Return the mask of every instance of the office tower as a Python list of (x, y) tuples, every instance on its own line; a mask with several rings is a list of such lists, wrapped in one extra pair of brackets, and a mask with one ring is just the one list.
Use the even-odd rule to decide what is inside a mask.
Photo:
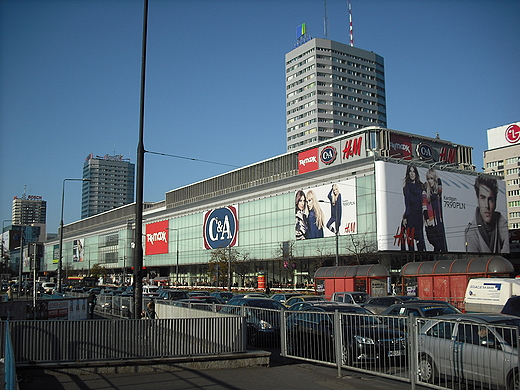
[(83, 182), (82, 195), (82, 206), (81, 219), (86, 218), (118, 207), (134, 202), (134, 187), (135, 165), (121, 155), (111, 156), (93, 156), (91, 153), (86, 159), (83, 168), (83, 179), (90, 179), (90, 181)]
[(327, 39), (316, 38), (305, 40), (300, 37), (298, 42), (304, 42), (286, 54), (286, 125), (287, 151), (294, 151), (310, 147), (322, 141), (368, 126), (376, 126), (387, 127), (383, 57), (371, 52)]
[(27, 196), (25, 194), (22, 198), (14, 197), (12, 204), (12, 225), (21, 225), (44, 224), (46, 223), (46, 201), (42, 200), (42, 196), (35, 196), (31, 195)]
[(493, 128), (487, 130), (488, 148), (484, 153), (484, 172), (505, 177), (506, 187), (506, 197), (508, 214), (507, 217), (510, 230), (520, 229), (520, 122), (514, 123)]

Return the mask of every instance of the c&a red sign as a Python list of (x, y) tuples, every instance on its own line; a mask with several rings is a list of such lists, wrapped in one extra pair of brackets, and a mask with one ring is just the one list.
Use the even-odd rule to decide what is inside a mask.
[(145, 254), (147, 255), (164, 254), (168, 253), (169, 224), (168, 220), (163, 221), (149, 224), (146, 225), (146, 235)]

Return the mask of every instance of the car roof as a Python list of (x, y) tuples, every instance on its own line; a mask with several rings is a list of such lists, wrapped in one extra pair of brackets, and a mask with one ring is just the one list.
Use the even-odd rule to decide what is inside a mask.
[(333, 302), (328, 302), (326, 303), (314, 304), (303, 309), (306, 311), (311, 311), (316, 308), (320, 308), (326, 311), (336, 311), (334, 310), (343, 311), (348, 311), (360, 313), (372, 314), (371, 312), (357, 305), (344, 303), (342, 304), (336, 304)]
[(465, 321), (487, 323), (500, 323), (506, 321), (520, 322), (520, 317), (499, 313), (459, 313), (455, 314), (442, 315), (435, 318), (438, 319), (460, 321)]

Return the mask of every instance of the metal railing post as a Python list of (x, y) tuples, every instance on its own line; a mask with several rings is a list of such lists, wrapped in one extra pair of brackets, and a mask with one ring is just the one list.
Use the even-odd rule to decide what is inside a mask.
[(342, 322), (341, 316), (338, 310), (335, 310), (333, 319), (334, 319), (333, 323), (334, 331), (335, 351), (337, 367), (337, 374), (338, 378), (342, 376), (341, 371), (343, 359), (341, 358), (343, 357)]

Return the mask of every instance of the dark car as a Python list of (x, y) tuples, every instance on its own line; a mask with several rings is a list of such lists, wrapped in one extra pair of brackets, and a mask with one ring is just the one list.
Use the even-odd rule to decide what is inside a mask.
[(188, 299), (189, 297), (188, 293), (184, 290), (179, 290), (165, 289), (160, 292), (158, 298), (156, 299), (163, 300), (175, 300)]
[(235, 296), (234, 295), (232, 292), (230, 292), (217, 291), (210, 294), (210, 295), (215, 297), (219, 299), (221, 302), (226, 303)]
[(374, 362), (385, 359), (403, 358), (406, 356), (407, 346), (406, 335), (402, 332), (392, 329), (385, 325), (374, 316), (368, 310), (356, 305), (336, 304), (326, 303), (328, 304), (315, 304), (311, 307), (305, 308), (288, 316), (287, 321), (288, 354), (322, 361), (335, 362), (335, 339), (333, 323), (334, 319), (333, 314), (336, 310), (343, 315), (341, 329), (343, 342), (342, 353), (342, 364), (351, 366), (357, 364)]
[(283, 304), (290, 298), (292, 297), (299, 296), (302, 294), (300, 293), (277, 293), (269, 297)]
[(269, 342), (275, 342), (279, 340), (280, 330), (280, 312), (284, 307), (282, 304), (275, 300), (268, 298), (243, 298), (232, 298), (227, 304), (222, 307), (221, 312), (229, 314), (242, 315), (246, 318), (248, 342), (250, 345), (255, 346)]
[(392, 305), (402, 303), (408, 301), (414, 300), (418, 300), (419, 298), (411, 296), (385, 296), (381, 297), (373, 297), (368, 299), (362, 306), (370, 311), (375, 314), (379, 314), (383, 312), (387, 308)]
[(407, 324), (407, 319), (409, 316), (420, 317), (434, 317), (442, 315), (455, 314), (462, 313), (458, 309), (446, 302), (442, 301), (426, 301), (419, 300), (406, 303), (395, 304), (389, 307), (380, 314), (383, 316), (390, 316), (384, 320), (387, 324), (395, 328), (399, 328), (401, 330), (406, 330)]
[(440, 384), (444, 378), (457, 378), (457, 384), (463, 388), (470, 384), (474, 388), (504, 388), (511, 390), (519, 388), (518, 358), (518, 327), (520, 323), (520, 317), (496, 313), (460, 313), (453, 315), (440, 316), (426, 320), (420, 331), (418, 339), (419, 354), (418, 373), (419, 379), (423, 382)]

